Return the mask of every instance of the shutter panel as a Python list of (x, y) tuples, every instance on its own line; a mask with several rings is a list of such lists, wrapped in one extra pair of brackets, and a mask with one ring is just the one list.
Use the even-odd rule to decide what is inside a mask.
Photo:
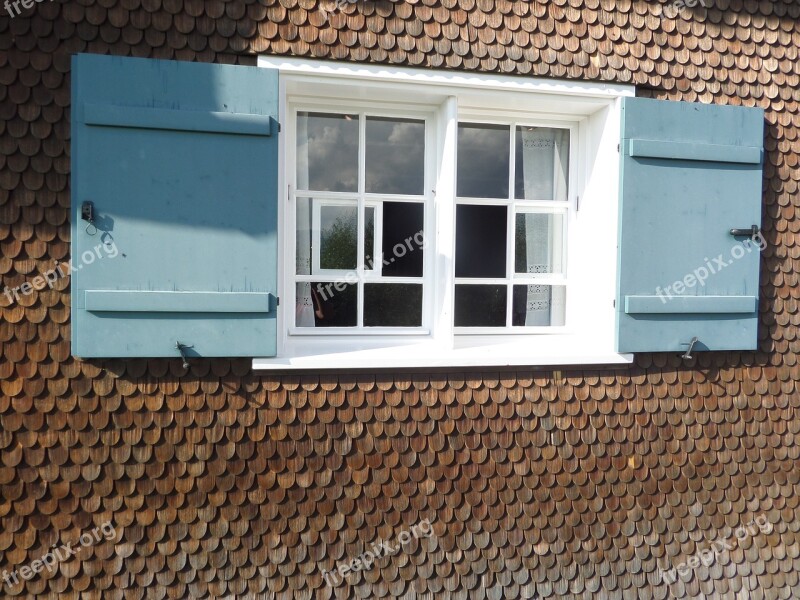
[[(180, 357), (176, 343), (185, 344), (187, 356), (274, 356), (276, 352), (277, 269), (278, 75), (273, 69), (88, 55), (75, 56), (72, 63), (72, 352), (81, 357)], [(83, 203), (93, 203), (93, 225), (81, 218)]]
[(761, 224), (763, 109), (709, 105), (625, 97), (622, 109), (621, 184), (617, 310), (617, 350), (621, 352), (686, 351), (692, 338), (698, 338), (694, 350), (751, 350), (757, 348), (759, 262), (763, 237), (731, 234), (731, 229), (750, 229)]

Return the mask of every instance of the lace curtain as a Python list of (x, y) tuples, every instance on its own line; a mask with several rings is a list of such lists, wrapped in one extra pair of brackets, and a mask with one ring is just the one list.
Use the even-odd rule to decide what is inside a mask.
[[(567, 182), (569, 147), (569, 131), (562, 129), (522, 128), (522, 162), (524, 186), (524, 198), (539, 200), (567, 200)], [(554, 265), (561, 265), (563, 257), (563, 229), (546, 218), (525, 218), (525, 243), (527, 273), (551, 273)], [(560, 286), (538, 285), (527, 285), (524, 326), (550, 326), (555, 315), (563, 314), (565, 299), (564, 288)]]

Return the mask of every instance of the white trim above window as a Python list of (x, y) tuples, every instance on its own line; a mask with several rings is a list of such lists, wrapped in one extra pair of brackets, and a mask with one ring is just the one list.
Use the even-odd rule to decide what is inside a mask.
[[(620, 98), (635, 95), (632, 86), (548, 80), (265, 57), (259, 57), (258, 66), (280, 70), (281, 169), (279, 219), (279, 275), (278, 356), (255, 359), (254, 369), (333, 369), (628, 364), (633, 355), (613, 352), (618, 193)], [(385, 191), (365, 188), (365, 124), (370, 119), (424, 122), (424, 157), (406, 164), (420, 164), (411, 175), (422, 178), (422, 188), (409, 195), (397, 195), (390, 184)], [(419, 251), (422, 271), (389, 276), (365, 265), (370, 254), (386, 250), (380, 234), (393, 235), (398, 220), (384, 219), (384, 208), (404, 221), (402, 203), (417, 203), (423, 216), (424, 245)], [(298, 115), (323, 115), (314, 136), (337, 135), (335, 118), (346, 118), (350, 143), (328, 146), (322, 160), (342, 162), (342, 169), (352, 169), (331, 184), (307, 172), (298, 180), (298, 160), (308, 169), (308, 148), (297, 142), (308, 132), (298, 130)], [(395, 290), (412, 290), (408, 302), (422, 302), (414, 326), (386, 326), (380, 319), (372, 324), (364, 293), (370, 285), (371, 303), (393, 285)], [(468, 176), (474, 171), (479, 185), (460, 197), (458, 163), (459, 125), (484, 124), (493, 132), (492, 144), (477, 130)], [(330, 284), (348, 276), (356, 280), (348, 290), (348, 318), (326, 322), (325, 287), (313, 294), (303, 286)], [(348, 213), (348, 239), (338, 238), (337, 254), (322, 256), (326, 218), (320, 212), (332, 205)], [(386, 301), (393, 311), (416, 311), (395, 298)], [(467, 327), (456, 326), (467, 306), (475, 317)], [(464, 231), (475, 236), (475, 246), (465, 254)], [(497, 318), (484, 320), (481, 309), (491, 304)], [(557, 183), (529, 181), (529, 176), (548, 177), (551, 172)], [(524, 185), (515, 177), (515, 163), (524, 171)], [(298, 216), (311, 224), (302, 231)], [(485, 138), (486, 162), (481, 158)], [(457, 243), (457, 227), (463, 238)]]

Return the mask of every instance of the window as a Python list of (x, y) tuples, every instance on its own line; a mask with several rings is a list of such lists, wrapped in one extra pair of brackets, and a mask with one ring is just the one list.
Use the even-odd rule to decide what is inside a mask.
[[(616, 191), (603, 177), (618, 168), (613, 106), (615, 95), (588, 100), (521, 91), (516, 82), (506, 91), (471, 85), (451, 86), (392, 81), (392, 76), (353, 75), (359, 68), (314, 65), (312, 75), (303, 67), (285, 77), (282, 101), (283, 185), (287, 195), (279, 222), (283, 249), (278, 358), (262, 360), (265, 367), (446, 366), (566, 362), (578, 347), (584, 356), (602, 356), (602, 362), (627, 362), (628, 358), (612, 353)], [(578, 196), (588, 197), (581, 216), (579, 220)], [(325, 69), (347, 73), (339, 77)]]
[[(368, 334), (379, 328), (422, 328), (424, 303), (433, 296), (424, 279), (426, 179), (426, 120), (404, 117), (399, 109), (392, 117), (369, 113), (296, 111), (295, 274), (295, 329), (343, 328)], [(538, 126), (533, 124), (460, 122), (458, 126), (455, 229), (454, 300), (453, 324), (457, 333), (479, 333), (485, 328), (510, 331), (521, 328), (564, 326), (566, 319), (566, 253), (569, 175), (570, 129)]]
[[(73, 57), (73, 135), (72, 256), (84, 256), (97, 241), (80, 220), (88, 198), (99, 198), (97, 228), (112, 223), (123, 264), (99, 262), (71, 276), (71, 348), (82, 357), (254, 357), (253, 368), (302, 369), (464, 367), (631, 363), (633, 352), (680, 352), (689, 360), (694, 351), (757, 349), (759, 319), (759, 252), (766, 244), (758, 229), (762, 211), (764, 110), (637, 98), (627, 86), (260, 57), (261, 68), (85, 55)], [(175, 85), (151, 95), (167, 73)], [(707, 258), (727, 255), (722, 271)]]
[(307, 331), (340, 328), (367, 334), (380, 328), (419, 328), (423, 326), (425, 233), (425, 207), (431, 197), (425, 193), (426, 169), (426, 120), (399, 116), (381, 116), (366, 111), (358, 113), (315, 112), (300, 110), (296, 114), (295, 261), (295, 328)]
[(461, 122), (458, 127), (457, 162), (457, 185), (454, 324), (458, 328), (502, 328), (563, 326), (566, 318), (566, 234), (568, 203), (570, 130), (517, 123), (503, 124)]

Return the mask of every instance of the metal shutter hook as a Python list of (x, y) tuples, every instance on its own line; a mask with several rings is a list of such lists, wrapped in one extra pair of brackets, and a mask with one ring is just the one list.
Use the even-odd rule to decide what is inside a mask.
[(183, 360), (183, 364), (182, 365), (184, 369), (189, 369), (190, 366), (188, 361), (188, 357), (186, 353), (186, 349), (189, 349), (195, 347), (192, 345), (187, 345), (183, 344), (176, 340), (175, 348), (179, 351), (180, 355)]
[(683, 359), (688, 360), (692, 359), (693, 357), (691, 353), (694, 347), (698, 341), (698, 337), (694, 336), (689, 343), (683, 343), (680, 345), (688, 345), (688, 349), (682, 356)]

